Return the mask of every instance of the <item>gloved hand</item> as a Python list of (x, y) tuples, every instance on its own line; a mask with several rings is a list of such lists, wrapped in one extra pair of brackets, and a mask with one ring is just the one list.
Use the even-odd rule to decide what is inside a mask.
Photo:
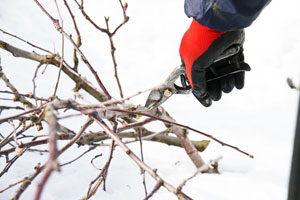
[[(186, 68), (186, 75), (190, 84), (193, 89), (193, 93), (200, 103), (206, 107), (210, 106), (212, 104), (212, 100), (217, 101), (221, 98), (222, 92), (227, 93), (231, 92), (233, 88), (242, 89), (244, 85), (245, 72), (241, 70), (237, 73), (231, 73), (230, 68), (241, 68), (249, 72), (250, 68), (249, 65), (244, 62), (243, 48), (244, 38), (244, 31), (242, 30), (223, 32), (217, 31), (201, 25), (195, 20), (193, 20), (191, 25), (184, 35), (181, 42), (180, 49), (180, 54), (182, 61)], [(223, 72), (222, 78), (207, 82), (209, 75), (215, 72), (215, 69), (221, 69)], [(229, 53), (235, 50), (237, 51), (232, 54)]]

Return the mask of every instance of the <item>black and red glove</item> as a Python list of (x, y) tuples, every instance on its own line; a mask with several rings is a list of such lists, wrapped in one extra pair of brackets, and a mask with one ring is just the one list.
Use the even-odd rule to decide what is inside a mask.
[[(217, 101), (221, 98), (222, 92), (227, 93), (231, 92), (233, 88), (242, 89), (244, 85), (245, 71), (249, 71), (250, 69), (249, 65), (244, 62), (243, 48), (244, 38), (244, 31), (242, 30), (222, 32), (211, 29), (200, 24), (195, 20), (193, 20), (189, 28), (183, 36), (180, 47), (180, 55), (183, 63), (186, 69), (186, 75), (190, 84), (192, 87), (194, 96), (197, 98), (200, 103), (206, 107), (210, 106), (212, 104), (212, 100)], [(208, 82), (208, 75), (214, 72), (215, 69), (222, 69), (220, 70), (226, 73), (221, 76), (223, 77)], [(230, 68), (241, 68), (245, 69), (237, 73), (231, 73)], [(233, 55), (227, 56), (225, 55), (233, 49), (239, 49)]]

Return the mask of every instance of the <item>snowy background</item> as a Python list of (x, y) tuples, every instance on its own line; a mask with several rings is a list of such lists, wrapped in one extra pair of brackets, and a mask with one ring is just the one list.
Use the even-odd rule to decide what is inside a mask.
[[(212, 141), (206, 151), (200, 155), (207, 161), (222, 155), (223, 159), (220, 163), (221, 175), (201, 174), (188, 182), (183, 191), (195, 199), (224, 200), (279, 200), (286, 199), (298, 99), (297, 92), (289, 88), (285, 81), (287, 77), (293, 78), (295, 83), (299, 83), (300, 21), (300, 1), (291, 0), (287, 2), (274, 1), (268, 6), (254, 24), (246, 29), (245, 58), (253, 70), (246, 75), (246, 87), (240, 91), (235, 90), (229, 95), (224, 95), (221, 101), (213, 104), (210, 108), (203, 108), (193, 96), (174, 96), (163, 105), (167, 111), (179, 122), (213, 135), (254, 155), (253, 160), (231, 149)], [(180, 64), (178, 52), (181, 37), (192, 21), (184, 15), (183, 1), (166, 0), (138, 1), (128, 0), (128, 13), (130, 20), (114, 37), (119, 73), (125, 96), (144, 90), (162, 82), (174, 68)], [(55, 52), (61, 52), (61, 37), (54, 28), (51, 22), (32, 1), (10, 0), (0, 0), (0, 28), (41, 46)], [(107, 148), (101, 147), (85, 156), (74, 164), (63, 167), (61, 172), (53, 174), (42, 195), (42, 199), (78, 199), (86, 194), (90, 182), (99, 172), (90, 164), (90, 160), (97, 154), (105, 155), (94, 162), (101, 168), (106, 161)], [(137, 166), (117, 147), (108, 175), (106, 192), (99, 190), (93, 199), (113, 200), (118, 199), (144, 199), (144, 191), (140, 172)], [(195, 168), (186, 155), (183, 149), (150, 142), (143, 142), (145, 162), (154, 168), (158, 168), (158, 173), (168, 182), (176, 186), (195, 172)], [(83, 39), (82, 49), (113, 96), (118, 97), (118, 90), (114, 78), (108, 38), (95, 30), (80, 17), (77, 18)], [(32, 79), (37, 63), (13, 57), (7, 52), (0, 50), (1, 60), (4, 71), (22, 93), (33, 91)], [(85, 9), (97, 23), (104, 27), (105, 23), (103, 16), (110, 16), (110, 23), (113, 28), (122, 21), (122, 13), (118, 0), (86, 0)], [(0, 189), (21, 179), (33, 170), (33, 166), (39, 162), (44, 163), (47, 159), (47, 153), (43, 156), (34, 153), (26, 152), (0, 180)], [(50, 65), (43, 76), (39, 70), (37, 95), (47, 97), (52, 94), (58, 70)], [(65, 98), (72, 96), (73, 83), (64, 77), (59, 87), (58, 96)], [(69, 149), (59, 160), (61, 163), (71, 160), (88, 148), (87, 147)], [(153, 200), (177, 199), (174, 195), (162, 188), (153, 196)], [(0, 33), (0, 39), (31, 51), (32, 47)], [(40, 175), (23, 195), (20, 199), (32, 199), (39, 181)], [(64, 9), (64, 25), (67, 32), (75, 34), (70, 19)], [(94, 83), (92, 75), (87, 71), (85, 66), (81, 63), (79, 71)], [(42, 1), (53, 15), (57, 16), (54, 3)], [(10, 199), (16, 187), (0, 195), (0, 199)], [(6, 124), (0, 124), (0, 133), (10, 132), (12, 127)], [(144, 104), (147, 94), (131, 100), (135, 103)], [(65, 120), (66, 124), (78, 131), (77, 122)], [(152, 190), (155, 183), (147, 176), (148, 191)], [(194, 139), (208, 139), (191, 132), (190, 137)], [(139, 144), (133, 144), (129, 146), (139, 154)], [(0, 170), (5, 167), (5, 159), (0, 157)], [(162, 125), (156, 122), (151, 128), (159, 130)], [(72, 50), (65, 56), (71, 64)], [(4, 83), (0, 80), (0, 90), (6, 90)], [(12, 114), (3, 111), (1, 118)], [(9, 103), (6, 101), (0, 101), (1, 106)], [(66, 43), (66, 48), (72, 47)]]

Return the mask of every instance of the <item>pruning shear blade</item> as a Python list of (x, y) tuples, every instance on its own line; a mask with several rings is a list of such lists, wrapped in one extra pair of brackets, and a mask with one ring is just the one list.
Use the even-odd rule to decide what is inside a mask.
[[(191, 86), (190, 86), (186, 84), (185, 71), (185, 67), (181, 65), (181, 66), (175, 68), (173, 71), (162, 84), (159, 85), (152, 90), (151, 91), (146, 102), (145, 107), (152, 109), (156, 107), (157, 107), (163, 103), (174, 94), (190, 94), (192, 91)], [(181, 76), (181, 80), (182, 86), (175, 85), (175, 81)]]

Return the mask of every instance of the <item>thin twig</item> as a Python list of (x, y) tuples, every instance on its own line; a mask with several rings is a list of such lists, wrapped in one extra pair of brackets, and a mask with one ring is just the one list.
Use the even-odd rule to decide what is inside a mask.
[[(13, 131), (4, 138), (0, 141), (0, 149), (14, 139), (12, 138), (14, 137), (10, 137), (13, 135), (14, 131)], [(30, 124), (25, 126), (26, 127), (21, 128), (23, 129), (19, 131), (16, 133), (17, 136), (26, 131), (30, 128), (34, 126), (33, 122), (32, 124), (31, 122)], [(20, 123), (17, 128), (18, 129), (22, 124), (23, 123)], [(4, 154), (1, 154), (2, 150), (0, 153), (1, 156), (2, 155)], [(15, 150), (14, 148), (13, 151)]]
[(128, 22), (129, 18), (126, 13), (126, 12), (128, 5), (126, 2), (123, 6), (123, 4), (121, 0), (119, 0), (119, 2), (122, 8), (123, 12), (123, 18), (124, 16), (123, 22), (118, 25), (113, 32), (110, 32), (109, 23), (109, 17), (105, 17), (106, 27), (107, 28), (103, 28), (97, 25), (88, 15), (84, 10), (83, 6), (83, 2), (82, 0), (80, 5), (77, 1), (78, 0), (74, 0), (78, 6), (78, 7), (85, 18), (97, 29), (102, 32), (106, 33), (109, 38), (111, 50), (111, 54), (113, 62), (114, 68), (114, 75), (116, 79), (120, 94), (121, 99), (122, 98), (124, 97), (123, 92), (119, 78), (117, 68), (117, 64), (115, 54), (116, 49), (112, 38), (116, 33), (124, 24)]
[(88, 119), (85, 123), (81, 128), (79, 132), (63, 147), (57, 152), (58, 154), (59, 155), (63, 153), (65, 151), (71, 146), (75, 143), (77, 142), (84, 132), (93, 122), (93, 120), (89, 118)]
[(121, 6), (123, 13), (123, 22), (119, 24), (111, 34), (113, 37), (119, 29), (126, 23), (127, 23), (129, 19), (129, 15), (128, 17), (126, 11), (128, 7), (128, 3), (126, 1), (123, 5), (122, 0), (119, 0), (119, 2)]
[(93, 150), (98, 146), (94, 145), (90, 147), (89, 148), (89, 149), (85, 151), (81, 154), (75, 158), (65, 163), (61, 164), (60, 163), (60, 167), (62, 167), (66, 165), (71, 164), (79, 159), (87, 153)]
[(152, 191), (146, 196), (144, 200), (147, 200), (151, 198), (154, 194), (156, 192), (159, 190), (163, 183), (162, 181), (158, 181), (155, 185)]
[(24, 108), (19, 106), (0, 106), (0, 115), (2, 111), (5, 110), (13, 109), (20, 110), (24, 110)]
[(23, 153), (28, 149), (26, 148), (22, 149), (21, 151), (17, 152), (17, 156), (16, 154), (6, 165), (2, 171), (1, 170), (0, 177), (1, 177), (6, 173), (7, 173), (10, 168), (16, 161), (19, 157), (23, 155)]
[(0, 193), (2, 193), (11, 188), (23, 182), (25, 180), (21, 180), (16, 182), (12, 184), (11, 184), (5, 188), (1, 190), (0, 189)]
[(23, 116), (24, 115), (38, 111), (39, 111), (46, 105), (44, 104), (43, 104), (38, 107), (31, 109), (29, 109), (29, 110), (15, 115), (0, 119), (0, 124), (4, 122), (8, 122), (10, 120), (16, 119)]
[(3, 93), (16, 95), (25, 97), (38, 100), (40, 101), (44, 101), (48, 102), (50, 100), (48, 99), (37, 97), (34, 95), (30, 93), (28, 94), (23, 94), (9, 91), (5, 91), (1, 90), (0, 93)]
[(218, 139), (211, 135), (198, 130), (193, 128), (186, 125), (175, 122), (157, 117), (151, 114), (145, 112), (135, 111), (124, 110), (119, 108), (113, 107), (109, 108), (106, 109), (118, 112), (125, 112), (125, 113), (138, 115), (150, 117), (168, 124), (172, 124), (186, 129), (190, 130), (205, 136), (217, 142), (223, 146), (226, 146), (236, 150), (250, 157), (251, 158), (255, 157), (254, 156), (242, 150), (237, 147), (224, 142)]
[(108, 126), (104, 124), (102, 120), (100, 119), (99, 118), (95, 112), (94, 116), (95, 120), (111, 138), (123, 149), (128, 156), (132, 158), (132, 159), (137, 165), (143, 169), (148, 173), (157, 181), (161, 181), (163, 182), (162, 185), (169, 191), (173, 193), (177, 196), (177, 198), (181, 200), (185, 199), (186, 200), (190, 200), (191, 198), (187, 196), (187, 195), (180, 191), (179, 192), (171, 185), (165, 181), (157, 174), (157, 170), (154, 170), (152, 169), (138, 158), (121, 140)]
[(94, 160), (102, 156), (102, 153), (95, 155), (91, 160), (90, 162), (95, 169), (100, 170), (101, 170), (101, 169), (97, 167), (94, 163)]
[[(140, 147), (140, 151), (141, 157), (142, 162), (144, 162), (143, 148), (142, 143), (141, 129), (139, 128), (137, 129), (139, 142)], [(146, 181), (145, 170), (141, 169), (141, 171), (143, 175), (143, 183), (145, 194), (146, 197), (148, 192), (147, 191)]]
[[(100, 173), (89, 185), (89, 189), (88, 190), (85, 198), (82, 199), (87, 200), (93, 196), (96, 192), (102, 183), (103, 181), (103, 187), (104, 191), (106, 190), (105, 183), (108, 172), (108, 169), (110, 165), (112, 159), (114, 147), (115, 142), (116, 141), (112, 140), (110, 146), (110, 151), (108, 159)], [(92, 187), (95, 182), (96, 182), (97, 180), (97, 182), (93, 188)]]
[[(4, 138), (0, 141), (0, 150), (5, 144), (9, 143), (7, 142), (8, 138), (9, 138), (13, 135), (17, 135), (17, 133), (15, 133), (18, 128), (23, 124), (19, 123), (18, 127), (14, 128), (13, 129), (11, 133), (9, 133), (6, 137), (2, 137)], [(13, 138), (17, 136), (13, 136), (12, 138)]]
[[(52, 96), (55, 97), (56, 95), (59, 83), (62, 69), (64, 60), (64, 35), (61, 35), (62, 39), (61, 44), (61, 52), (62, 52), (60, 64), (58, 73), (57, 80), (55, 86), (54, 92)], [(54, 0), (56, 7), (60, 20), (61, 24), (61, 28), (63, 29), (63, 20), (56, 0)]]
[[(177, 188), (178, 191), (181, 191), (184, 185), (186, 185), (187, 182), (198, 175), (199, 174), (207, 171), (208, 170), (207, 166), (203, 166), (202, 168), (197, 168), (196, 172), (191, 176), (184, 180), (182, 182)], [(210, 162), (210, 165), (214, 165), (219, 162), (222, 157), (219, 157)], [(212, 168), (214, 169), (212, 170), (218, 170), (216, 169)]]
[[(36, 94), (36, 85), (35, 80), (37, 76), (38, 71), (42, 65), (42, 63), (39, 63), (37, 67), (36, 68), (34, 75), (32, 79), (33, 85), (33, 95), (35, 98)], [(37, 99), (35, 99), (35, 106), (37, 107), (38, 106), (37, 103)]]
[[(9, 120), (8, 123), (12, 126), (13, 130), (13, 138), (16, 146), (17, 146), (18, 148), (19, 144), (17, 141), (17, 134), (16, 129), (17, 129), (12, 121)], [(19, 125), (18, 128), (20, 125), (19, 123)]]
[(119, 99), (115, 100), (117, 99), (112, 99), (102, 102), (103, 105), (119, 104), (122, 102), (130, 100), (132, 98), (142, 94), (149, 91), (153, 89), (153, 87), (142, 91), (138, 91), (138, 92), (130, 96)]
[(73, 46), (77, 51), (80, 55), (83, 61), (92, 73), (94, 76), (98, 84), (103, 91), (109, 99), (111, 99), (111, 95), (108, 92), (104, 86), (97, 73), (89, 62), (86, 57), (83, 53), (78, 47), (74, 41), (69, 34), (67, 34), (59, 24), (58, 20), (54, 19), (45, 9), (38, 1), (39, 0), (34, 0), (36, 3), (41, 9), (50, 19), (53, 23), (54, 27), (65, 37), (70, 41)]
[(23, 42), (24, 42), (33, 47), (48, 53), (50, 54), (54, 54), (54, 53), (50, 51), (36, 45), (17, 36), (8, 32), (3, 30), (0, 28), (0, 31), (5, 34), (15, 38)]
[(114, 45), (113, 38), (112, 40), (113, 35), (110, 33), (109, 26), (109, 17), (105, 17), (106, 26), (107, 32), (107, 34), (109, 38), (111, 49), (111, 55), (113, 63), (114, 69), (114, 75), (117, 82), (117, 83), (119, 90), (121, 99), (122, 98), (124, 98), (122, 87), (120, 81), (118, 74), (116, 58), (115, 57), (115, 53), (116, 49)]
[(103, 32), (107, 33), (107, 29), (101, 27), (96, 24), (89, 16), (84, 10), (83, 3), (83, 2), (82, 0), (80, 5), (77, 0), (74, 0), (75, 2), (78, 6), (78, 7), (82, 14), (85, 18), (87, 20), (91, 23), (94, 27), (102, 32)]
[(123, 127), (118, 128), (117, 133), (119, 133), (132, 128), (137, 128), (149, 123), (155, 120), (156, 119), (150, 118), (148, 118), (144, 120), (139, 122), (136, 122), (122, 126)]
[[(76, 22), (74, 14), (73, 14), (71, 9), (69, 5), (66, 0), (64, 0), (64, 4), (66, 7), (72, 19), (74, 27), (75, 30), (77, 35), (77, 39), (76, 44), (78, 48), (80, 47), (82, 43), (81, 40), (81, 35), (77, 25), (77, 22)], [(78, 69), (78, 66), (79, 62), (77, 56), (77, 52), (76, 48), (74, 48), (73, 55), (74, 66), (73, 68), (77, 73)]]

